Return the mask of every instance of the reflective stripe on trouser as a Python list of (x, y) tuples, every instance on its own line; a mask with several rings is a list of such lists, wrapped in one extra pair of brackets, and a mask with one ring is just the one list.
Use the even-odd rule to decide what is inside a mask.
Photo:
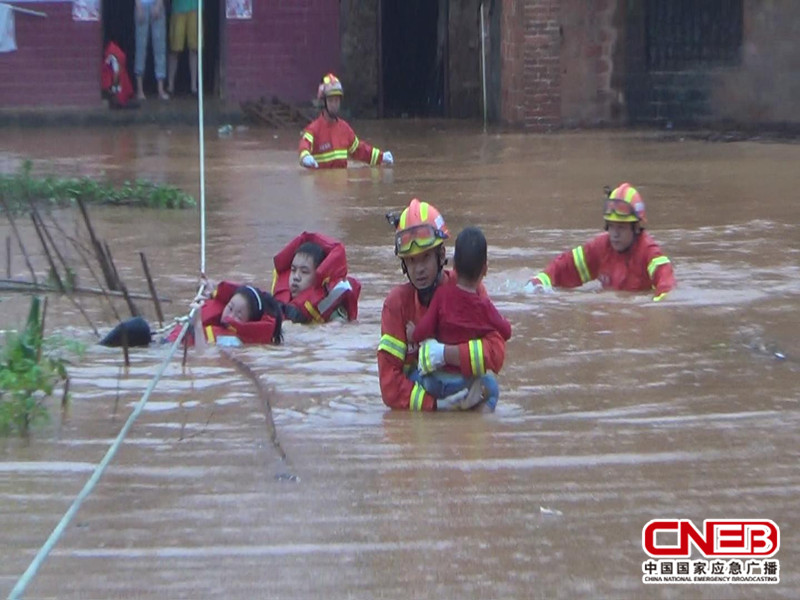
[(471, 370), (474, 376), (483, 376), (486, 372), (482, 340), (478, 339), (469, 341), (469, 350)]
[(409, 410), (416, 411), (420, 411), (423, 409), (423, 405), (425, 393), (424, 389), (419, 383), (415, 383), (410, 395), (409, 404)]
[(582, 282), (582, 283), (586, 283), (591, 280), (589, 270), (586, 264), (583, 247), (580, 246), (572, 250), (573, 260)]
[(387, 334), (384, 334), (379, 342), (378, 351), (384, 351), (388, 353), (402, 361), (406, 359), (407, 345), (400, 340)]
[(648, 275), (652, 280), (654, 273), (658, 267), (664, 264), (668, 264), (671, 262), (668, 257), (662, 255), (653, 258), (649, 263), (647, 267)]

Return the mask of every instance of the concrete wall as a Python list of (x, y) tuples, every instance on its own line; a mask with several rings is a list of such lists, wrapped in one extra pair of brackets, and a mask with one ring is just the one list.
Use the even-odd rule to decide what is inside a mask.
[(482, 94), (480, 60), (480, 47), (479, 0), (463, 0), (456, 2), (451, 1), (449, 6), (448, 35), (448, 81), (449, 97), (448, 116), (456, 118), (476, 117), (481, 114)]
[(339, 0), (259, 0), (253, 3), (253, 18), (249, 20), (230, 20), (226, 22), (226, 35), (225, 62), (226, 84), (225, 97), (233, 101), (240, 101), (275, 95), (285, 100), (298, 102), (314, 100), (321, 76), (330, 71), (338, 73), (341, 65), (340, 57)]
[(560, 44), (561, 90), (561, 114), (563, 126), (590, 126), (612, 121), (612, 105), (618, 102), (619, 90), (612, 89), (612, 78), (616, 84), (615, 70), (622, 65), (615, 65), (614, 52), (619, 41), (616, 0), (562, 0), (560, 8), (561, 39)]
[(25, 4), (21, 6), (46, 13), (49, 17), (45, 18), (15, 13), (15, 22), (17, 50), (9, 53), (0, 53), (0, 108), (34, 106), (86, 106), (101, 105), (99, 73), (102, 57), (102, 30), (100, 21), (73, 21), (71, 2)]
[(345, 88), (345, 102), (343, 108), (345, 114), (350, 113), (373, 118), (378, 114), (379, 97), (378, 0), (341, 0), (340, 10), (341, 52), (341, 79)]
[(715, 74), (715, 84), (712, 90), (710, 105), (713, 116), (745, 123), (800, 122), (800, 16), (800, 3), (795, 0), (744, 0), (744, 37), (740, 68), (721, 70)]

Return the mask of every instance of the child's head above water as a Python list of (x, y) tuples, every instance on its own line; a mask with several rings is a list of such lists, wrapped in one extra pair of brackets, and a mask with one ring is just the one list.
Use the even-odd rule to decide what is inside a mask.
[(461, 231), (457, 237), (455, 244), (454, 263), (459, 285), (476, 288), (485, 274), (487, 266), (487, 243), (484, 235), (479, 228), (471, 226)]
[(233, 321), (243, 322), (260, 321), (265, 314), (272, 316), (276, 322), (275, 331), (272, 341), (277, 344), (282, 340), (282, 311), (280, 306), (271, 294), (266, 293), (250, 285), (243, 285), (236, 289), (233, 295), (224, 308), (220, 320), (222, 324), (227, 324)]
[(316, 284), (316, 270), (325, 258), (325, 253), (323, 249), (320, 245), (313, 242), (306, 242), (300, 245), (294, 256), (291, 266), (289, 282), (290, 295), (293, 298), (302, 292), (312, 287)]

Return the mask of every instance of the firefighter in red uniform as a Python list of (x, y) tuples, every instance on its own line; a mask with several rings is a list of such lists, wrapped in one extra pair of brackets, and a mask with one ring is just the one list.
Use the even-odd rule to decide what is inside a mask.
[[(446, 365), (458, 367), (463, 377), (479, 379), (489, 371), (500, 372), (505, 356), (505, 342), (501, 335), (494, 331), (479, 339), (474, 339), (458, 345), (447, 345), (428, 339), (417, 347), (407, 339), (406, 324), (410, 322), (416, 325), (426, 312), (437, 287), (443, 285), (456, 285), (456, 278), (451, 271), (443, 269), (446, 259), (444, 241), (449, 235), (444, 219), (436, 208), (415, 198), (399, 216), (387, 215), (396, 229), (395, 240), (395, 253), (401, 260), (402, 268), (410, 281), (392, 289), (384, 302), (381, 319), (381, 335), (377, 356), (381, 393), (384, 403), (391, 408), (429, 411), (436, 410), (467, 410), (479, 405), (482, 399), (480, 385), (475, 385), (445, 398), (436, 398), (426, 392), (421, 385), (410, 380), (408, 375), (417, 365), (419, 355), (425, 356), (420, 365), (421, 371), (425, 374), (441, 369)], [(486, 289), (481, 284), (478, 294), (486, 295)]]
[(372, 166), (393, 164), (393, 157), (390, 151), (382, 151), (359, 139), (349, 124), (338, 116), (343, 94), (343, 89), (340, 81), (334, 74), (330, 73), (324, 76), (318, 90), (317, 98), (321, 105), (321, 114), (304, 129), (299, 145), (300, 164), (307, 168), (346, 168), (348, 155)]
[(530, 292), (549, 292), (554, 287), (573, 288), (596, 279), (600, 281), (603, 288), (621, 291), (650, 291), (654, 294), (653, 301), (661, 301), (675, 286), (674, 272), (669, 258), (665, 256), (656, 242), (645, 230), (646, 223), (645, 206), (638, 191), (628, 183), (623, 183), (608, 194), (604, 207), (605, 232), (584, 244), (562, 254), (553, 260), (548, 266), (529, 281), (525, 289)]

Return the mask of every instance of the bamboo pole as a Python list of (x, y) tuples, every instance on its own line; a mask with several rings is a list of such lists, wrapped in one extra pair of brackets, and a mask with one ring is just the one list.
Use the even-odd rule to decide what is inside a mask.
[(27, 266), (35, 283), (38, 283), (35, 272), (25, 248), (22, 238), (16, 226), (16, 224), (11, 211), (6, 202), (4, 197), (0, 195), (0, 200), (6, 213), (13, 232), (18, 242), (18, 244), (23, 255)]
[(163, 327), (163, 313), (158, 298), (152, 277), (150, 273), (146, 257), (144, 252), (140, 252), (140, 257), (147, 281), (148, 285), (155, 307), (158, 319), (159, 319), (159, 327)]
[(88, 214), (85, 204), (79, 195), (76, 199), (88, 231), (92, 245), (109, 289), (116, 291), (118, 290), (114, 283), (114, 275), (111, 269), (104, 251), (96, 235)]
[(11, 255), (12, 250), (11, 237), (6, 235), (6, 275), (9, 280), (11, 277), (11, 266), (12, 262)]
[[(0, 291), (11, 292), (27, 293), (35, 291), (50, 292), (58, 292), (58, 289), (50, 285), (24, 281), (10, 280), (0, 279)], [(107, 290), (101, 288), (81, 287), (75, 287), (74, 292), (77, 293), (91, 295), (101, 295), (105, 294), (116, 297), (124, 297), (123, 292)], [(151, 297), (149, 293), (143, 292), (128, 292), (129, 297), (137, 299), (148, 299)], [(163, 303), (172, 303), (171, 299), (164, 297), (160, 297), (159, 301)]]
[(43, 234), (40, 229), (35, 213), (31, 212), (31, 219), (36, 233), (39, 239), (51, 270), (52, 276), (55, 280), (59, 291), (63, 293), (67, 291), (62, 281)]
[(104, 242), (105, 251), (119, 289), (122, 293), (125, 300), (133, 317), (140, 316), (141, 313), (133, 302), (127, 290), (127, 286), (122, 281), (116, 268), (110, 248), (106, 242)]

